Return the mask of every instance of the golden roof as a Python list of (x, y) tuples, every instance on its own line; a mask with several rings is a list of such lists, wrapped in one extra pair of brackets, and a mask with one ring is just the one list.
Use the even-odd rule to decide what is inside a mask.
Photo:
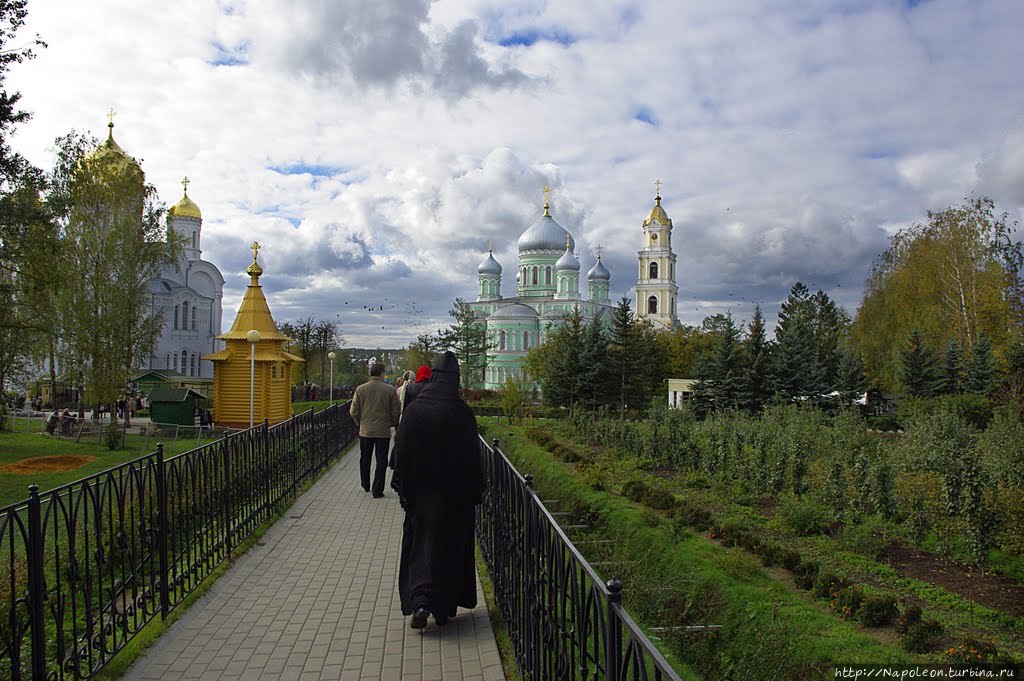
[(168, 215), (174, 217), (184, 217), (201, 219), (202, 215), (198, 206), (188, 197), (186, 192), (180, 201), (169, 209)]
[(90, 163), (97, 162), (124, 165), (137, 174), (142, 175), (142, 171), (138, 162), (120, 147), (113, 138), (112, 132), (114, 125), (112, 121), (108, 124), (108, 138), (89, 153), (85, 155), (83, 161)]
[(673, 223), (661, 205), (661, 199), (660, 195), (656, 195), (655, 204), (646, 220), (642, 223), (644, 228), (651, 224), (656, 223), (671, 228)]
[(259, 244), (254, 242), (252, 246), (253, 254), (253, 262), (247, 270), (251, 277), (251, 281), (247, 289), (233, 324), (230, 331), (217, 337), (222, 340), (242, 340), (247, 342), (246, 336), (249, 331), (255, 329), (261, 334), (261, 341), (289, 341), (289, 337), (279, 332), (274, 321), (264, 294), (258, 280), (263, 272), (257, 261)]

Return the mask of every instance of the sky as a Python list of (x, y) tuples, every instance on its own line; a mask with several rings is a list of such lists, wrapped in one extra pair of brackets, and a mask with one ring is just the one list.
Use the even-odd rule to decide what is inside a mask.
[(450, 323), (454, 299), (476, 300), (478, 267), (493, 239), (495, 257), (503, 267), (502, 294), (514, 295), (518, 237), (543, 213), (543, 186), (551, 185), (551, 215), (574, 235), (584, 275), (594, 263), (597, 246), (611, 275), (611, 298), (633, 297), (643, 225), (660, 179), (662, 204), (672, 219), (681, 322), (692, 325), (717, 312), (749, 321), (755, 301), (773, 324), (780, 304), (795, 281), (826, 292), (855, 315), (869, 267), (893, 233), (976, 194), (988, 195), (1016, 221), (1024, 210), (1024, 3), (1019, 0), (640, 0), (88, 0), (31, 0), (20, 44), (37, 34), (49, 44), (33, 60), (13, 67), (6, 84), (34, 117), (17, 128), (10, 144), (41, 168), (53, 167), (54, 139), (75, 129), (105, 138), (108, 109), (116, 111), (114, 138), (136, 158), (168, 207), (182, 196), (181, 178), (203, 213), (202, 254), (225, 274), (224, 331), (230, 328), (246, 285), (251, 241), (259, 240), (263, 288), (278, 323), (311, 316), (336, 321), (348, 347), (398, 347)]

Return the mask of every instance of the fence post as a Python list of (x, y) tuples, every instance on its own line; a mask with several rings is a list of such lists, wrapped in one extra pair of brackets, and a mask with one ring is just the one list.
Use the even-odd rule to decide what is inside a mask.
[(264, 492), (265, 500), (264, 509), (266, 518), (270, 517), (273, 504), (271, 497), (271, 482), (273, 466), (271, 440), (269, 433), (269, 420), (265, 417), (264, 422), (263, 436), (261, 442), (262, 449), (260, 454), (263, 464)]
[(606, 660), (605, 679), (618, 679), (621, 673), (622, 661), (622, 625), (615, 608), (621, 603), (622, 582), (614, 578), (605, 583), (608, 591), (606, 624), (607, 628), (606, 645)]
[[(234, 511), (232, 507), (231, 481), (231, 447), (234, 440), (225, 438), (222, 445), (224, 474), (223, 482), (224, 486), (225, 532), (225, 557), (230, 555), (233, 549)], [(247, 431), (242, 431), (235, 436), (235, 440), (241, 437), (247, 438), (251, 442), (251, 429)]]
[(157, 444), (156, 454), (157, 458), (156, 479), (157, 493), (157, 542), (159, 558), (159, 590), (161, 619), (165, 621), (169, 611), (170, 596), (169, 592), (168, 539), (168, 499), (164, 458), (164, 447), (162, 442)]
[(41, 505), (38, 486), (34, 484), (29, 486), (28, 517), (27, 564), (28, 578), (30, 636), (32, 659), (32, 679), (41, 681), (46, 678), (47, 665), (46, 660), (46, 637), (44, 617), (45, 584), (43, 576), (43, 545), (41, 513)]

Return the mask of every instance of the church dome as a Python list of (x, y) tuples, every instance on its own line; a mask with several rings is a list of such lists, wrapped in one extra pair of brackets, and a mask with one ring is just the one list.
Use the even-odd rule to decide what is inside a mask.
[(588, 272), (588, 279), (592, 281), (610, 281), (610, 273), (606, 267), (602, 263), (599, 255), (596, 263), (592, 269)]
[(556, 263), (555, 267), (556, 271), (571, 271), (580, 272), (580, 264), (571, 251), (569, 246), (567, 245), (564, 253)]
[(570, 248), (576, 247), (571, 234), (550, 216), (549, 205), (545, 203), (543, 216), (526, 230), (518, 239), (518, 249), (520, 253), (531, 251), (562, 251), (568, 241)]
[(502, 267), (493, 257), (493, 253), (489, 250), (487, 258), (478, 266), (478, 273), (481, 275), (501, 275), (502, 271)]
[(114, 126), (111, 121), (108, 125), (108, 138), (95, 149), (84, 156), (83, 161), (88, 164), (101, 164), (121, 167), (138, 176), (143, 176), (143, 172), (138, 162), (120, 147), (113, 138), (112, 131)]
[(655, 204), (646, 220), (645, 220), (642, 227), (646, 227), (651, 224), (656, 224), (671, 228), (673, 223), (661, 205), (661, 199), (660, 195), (656, 195)]
[(171, 217), (185, 217), (189, 218), (202, 219), (202, 215), (198, 206), (188, 197), (186, 191), (181, 200), (169, 209), (168, 214)]
[(538, 317), (536, 310), (529, 306), (517, 303), (513, 303), (499, 308), (487, 318), (490, 320), (520, 320), (537, 319)]

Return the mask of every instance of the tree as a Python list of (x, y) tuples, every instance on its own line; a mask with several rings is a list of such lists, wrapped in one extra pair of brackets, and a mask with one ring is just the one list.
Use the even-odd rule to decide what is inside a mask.
[(944, 347), (950, 338), (955, 338), (968, 356), (980, 334), (987, 335), (997, 354), (1001, 354), (1010, 341), (1013, 330), (1024, 324), (1024, 285), (1021, 280), (1022, 244), (1013, 238), (1014, 226), (1008, 223), (1006, 214), (996, 215), (992, 200), (986, 197), (971, 197), (958, 206), (935, 213), (929, 212), (927, 222), (902, 230), (891, 237), (889, 248), (876, 259), (866, 282), (864, 295), (852, 331), (872, 381), (888, 389), (896, 388), (901, 342), (916, 328), (930, 347)]
[(581, 374), (580, 351), (583, 341), (585, 327), (581, 311), (574, 307), (566, 316), (560, 325), (550, 327), (544, 342), (529, 352), (527, 358), (527, 372), (540, 386), (545, 403), (554, 406), (563, 406), (568, 408), (571, 416), (583, 378)]
[(936, 393), (941, 394), (951, 394), (963, 392), (964, 370), (962, 352), (958, 341), (955, 337), (949, 339), (943, 357), (942, 363), (938, 370), (936, 385)]
[(915, 397), (926, 397), (934, 394), (936, 382), (936, 361), (930, 348), (925, 344), (921, 333), (915, 329), (910, 335), (905, 346), (901, 351), (901, 360), (898, 377), (908, 394)]
[(746, 380), (747, 367), (742, 347), (739, 341), (739, 333), (729, 313), (719, 332), (719, 339), (711, 356), (701, 364), (698, 374), (698, 382), (695, 386), (694, 395), (695, 408), (701, 413), (738, 408), (745, 405), (747, 398)]
[(614, 394), (610, 388), (613, 378), (610, 370), (608, 357), (609, 341), (605, 328), (601, 321), (595, 318), (586, 325), (579, 351), (579, 376), (580, 380), (579, 401), (587, 408), (595, 408), (600, 405), (610, 403), (610, 397)]
[(624, 296), (612, 313), (608, 355), (608, 363), (614, 375), (614, 393), (617, 397), (620, 413), (623, 418), (627, 405), (631, 403), (635, 406), (646, 406), (659, 382), (663, 368), (655, 333), (649, 321), (635, 318), (632, 312), (629, 299)]
[(161, 315), (150, 315), (148, 285), (164, 267), (177, 262), (184, 240), (163, 227), (163, 206), (137, 163), (109, 141), (99, 148), (91, 138), (73, 133), (57, 140), (57, 162), (51, 178), (47, 200), (60, 229), (60, 247), (55, 267), (62, 277), (53, 303), (59, 325), (59, 350), (68, 365), (77, 363), (85, 373), (87, 393), (96, 405), (114, 401), (124, 389), (133, 370), (152, 353), (163, 320)]
[(821, 354), (816, 346), (815, 339), (816, 316), (814, 303), (807, 288), (798, 281), (792, 288), (789, 297), (780, 305), (779, 322), (775, 332), (776, 340), (773, 356), (773, 391), (788, 401), (807, 399), (816, 400), (829, 389), (819, 358)]
[(974, 346), (970, 362), (967, 368), (964, 384), (964, 391), (986, 397), (991, 394), (995, 384), (995, 362), (992, 353), (992, 347), (986, 335), (980, 335)]
[(462, 387), (475, 387), (483, 383), (483, 370), (486, 364), (486, 354), (489, 349), (485, 326), (478, 321), (470, 304), (457, 297), (454, 307), (448, 312), (456, 321), (449, 328), (440, 332), (439, 339), (442, 348), (451, 350), (459, 360)]
[(842, 405), (847, 406), (851, 405), (865, 394), (867, 385), (863, 364), (861, 360), (859, 351), (852, 347), (842, 346), (839, 353), (839, 361), (834, 388), (839, 394), (839, 400)]
[(406, 354), (406, 361), (409, 367), (414, 368), (425, 365), (429, 367), (433, 365), (441, 349), (440, 332), (425, 332), (418, 335), (415, 341), (408, 346)]
[(765, 321), (759, 305), (755, 304), (753, 319), (748, 326), (743, 343), (743, 349), (745, 353), (745, 372), (743, 406), (752, 413), (760, 412), (771, 396), (770, 383), (770, 371), (771, 367), (770, 346), (767, 338)]

